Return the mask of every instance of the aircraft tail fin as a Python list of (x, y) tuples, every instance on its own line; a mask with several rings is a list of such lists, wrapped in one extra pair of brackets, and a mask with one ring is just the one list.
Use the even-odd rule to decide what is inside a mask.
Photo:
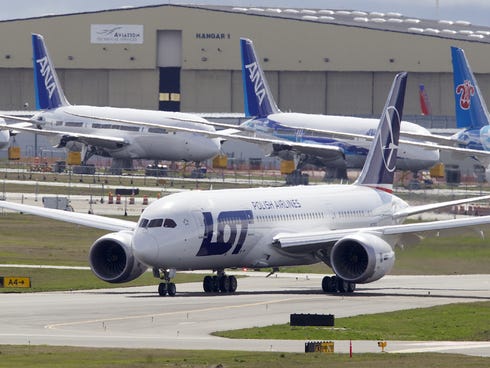
[(48, 109), (53, 109), (62, 106), (69, 105), (64, 94), (54, 67), (44, 42), (43, 36), (36, 34), (32, 34), (33, 61), (34, 75), (34, 83), (36, 99), (36, 108), (45, 110)]
[(244, 103), (245, 115), (248, 117), (266, 117), (271, 114), (280, 112), (270, 90), (269, 86), (254, 49), (252, 40), (241, 38), (240, 41), (242, 65), (242, 74), (244, 97)]
[(420, 84), (419, 89), (419, 97), (421, 112), (421, 114), (426, 116), (432, 114), (431, 109), (429, 98), (426, 92), (424, 84)]
[(486, 104), (483, 98), (477, 83), (464, 52), (461, 48), (451, 47), (453, 70), (454, 90), (457, 128), (468, 128), (479, 129), (489, 124), (489, 116)]
[(406, 86), (407, 72), (396, 74), (380, 119), (379, 125), (372, 143), (363, 168), (355, 184), (368, 186), (391, 193), (392, 192), (394, 175), (396, 167), (397, 151), (398, 146), (404, 101)]

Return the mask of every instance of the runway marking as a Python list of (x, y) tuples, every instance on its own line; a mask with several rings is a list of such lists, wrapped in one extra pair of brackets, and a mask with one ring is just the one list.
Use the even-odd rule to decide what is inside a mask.
[[(120, 321), (124, 321), (137, 319), (152, 318), (173, 315), (193, 313), (215, 311), (219, 310), (234, 309), (244, 308), (271, 304), (275, 304), (297, 300), (301, 300), (305, 297), (298, 297), (294, 298), (288, 298), (244, 304), (204, 308), (200, 309), (179, 311), (151, 314), (121, 317), (105, 318), (72, 322), (61, 323), (45, 325), (45, 329), (56, 329), (61, 327), (76, 326), (87, 324)], [(307, 298), (311, 300), (311, 295)]]

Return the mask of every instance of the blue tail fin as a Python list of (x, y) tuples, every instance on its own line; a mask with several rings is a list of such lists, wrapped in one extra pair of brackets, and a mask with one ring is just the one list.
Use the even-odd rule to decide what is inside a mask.
[(34, 77), (34, 83), (36, 99), (36, 108), (45, 110), (48, 109), (52, 109), (69, 104), (65, 97), (57, 76), (54, 66), (51, 60), (42, 36), (38, 34), (32, 34), (33, 59)]
[(391, 193), (393, 186), (394, 173), (396, 168), (397, 151), (399, 139), (400, 125), (403, 110), (407, 76), (407, 73), (399, 73), (395, 77), (389, 94), (381, 116), (378, 128), (372, 143), (362, 171), (355, 184), (360, 185), (366, 185)]
[(451, 51), (453, 68), (454, 90), (457, 128), (467, 128), (478, 129), (489, 124), (488, 111), (484, 100), (482, 96), (464, 52), (461, 48), (451, 47)]
[(242, 38), (240, 40), (242, 64), (242, 75), (244, 95), (244, 103), (245, 115), (248, 117), (266, 117), (271, 114), (280, 112), (274, 100), (268, 84), (255, 52), (252, 41), (248, 39)]

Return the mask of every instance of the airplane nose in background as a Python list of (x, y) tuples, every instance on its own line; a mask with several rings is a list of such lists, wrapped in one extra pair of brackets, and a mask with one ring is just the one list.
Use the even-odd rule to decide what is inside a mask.
[(158, 245), (154, 237), (147, 233), (142, 232), (134, 237), (133, 246), (133, 252), (136, 258), (142, 262), (150, 266), (154, 265), (158, 258)]

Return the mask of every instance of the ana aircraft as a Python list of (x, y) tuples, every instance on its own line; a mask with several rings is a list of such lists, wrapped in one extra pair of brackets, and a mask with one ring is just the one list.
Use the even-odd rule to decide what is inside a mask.
[(381, 278), (390, 271), (395, 261), (394, 247), (430, 235), (443, 235), (445, 231), (458, 232), (468, 227), (480, 234), (490, 223), (490, 216), (420, 223), (401, 224), (407, 216), (444, 207), (474, 201), (489, 200), (489, 196), (416, 206), (410, 206), (392, 193), (393, 178), (396, 165), (400, 126), (407, 73), (400, 73), (394, 80), (376, 133), (364, 166), (357, 181), (351, 185), (328, 185), (200, 191), (172, 194), (150, 204), (142, 213), (138, 222), (134, 222), (94, 215), (63, 211), (0, 201), (0, 207), (115, 232), (103, 236), (92, 245), (89, 255), (90, 265), (96, 276), (108, 282), (121, 283), (135, 279), (150, 267), (154, 275), (164, 280), (159, 286), (160, 295), (176, 295), (176, 286), (171, 280), (177, 270), (214, 270), (218, 275), (204, 277), (203, 288), (205, 292), (234, 292), (238, 286), (236, 278), (225, 273), (225, 268), (242, 267), (257, 268), (307, 264), (323, 261), (334, 270), (335, 276), (325, 276), (321, 285), (325, 292), (353, 292), (357, 283), (369, 283)]
[[(365, 118), (342, 116), (296, 113), (286, 113), (280, 111), (273, 97), (251, 40), (244, 38), (240, 38), (245, 114), (254, 118), (242, 124), (241, 128), (266, 136), (284, 140), (284, 145), (275, 145), (273, 154), (286, 159), (291, 159), (291, 153), (297, 154), (299, 158), (298, 170), (306, 163), (321, 164), (330, 168), (361, 168), (366, 158), (369, 148), (370, 140), (358, 138), (363, 135), (372, 137), (376, 131), (378, 120)], [(402, 140), (398, 152), (397, 169), (415, 171), (430, 168), (439, 161), (439, 150), (432, 145), (417, 146), (415, 142), (407, 142)], [(340, 147), (345, 154), (345, 158), (332, 162), (323, 160), (322, 151), (288, 146), (288, 142), (299, 142)], [(422, 134), (430, 134), (426, 129), (418, 125), (403, 121), (401, 130)]]
[[(113, 158), (113, 167), (116, 169), (132, 167), (132, 159), (144, 159), (198, 162), (206, 160), (219, 154), (221, 146), (221, 139), (207, 137), (196, 133), (181, 131), (170, 131), (164, 127), (178, 126), (198, 131), (212, 132), (216, 129), (208, 124), (207, 120), (191, 114), (182, 113), (124, 108), (70, 105), (65, 96), (42, 36), (38, 34), (32, 34), (34, 73), (34, 81), (36, 96), (36, 107), (41, 110), (28, 120), (9, 116), (0, 115), (5, 119), (21, 121), (26, 123), (8, 125), (7, 129), (12, 129), (50, 136), (56, 147), (65, 147), (70, 150), (83, 151), (82, 165), (94, 154)], [(98, 120), (97, 116), (131, 119), (154, 123), (150, 128), (124, 124), (111, 124), (104, 120)], [(93, 118), (84, 118), (79, 115), (89, 115)]]

